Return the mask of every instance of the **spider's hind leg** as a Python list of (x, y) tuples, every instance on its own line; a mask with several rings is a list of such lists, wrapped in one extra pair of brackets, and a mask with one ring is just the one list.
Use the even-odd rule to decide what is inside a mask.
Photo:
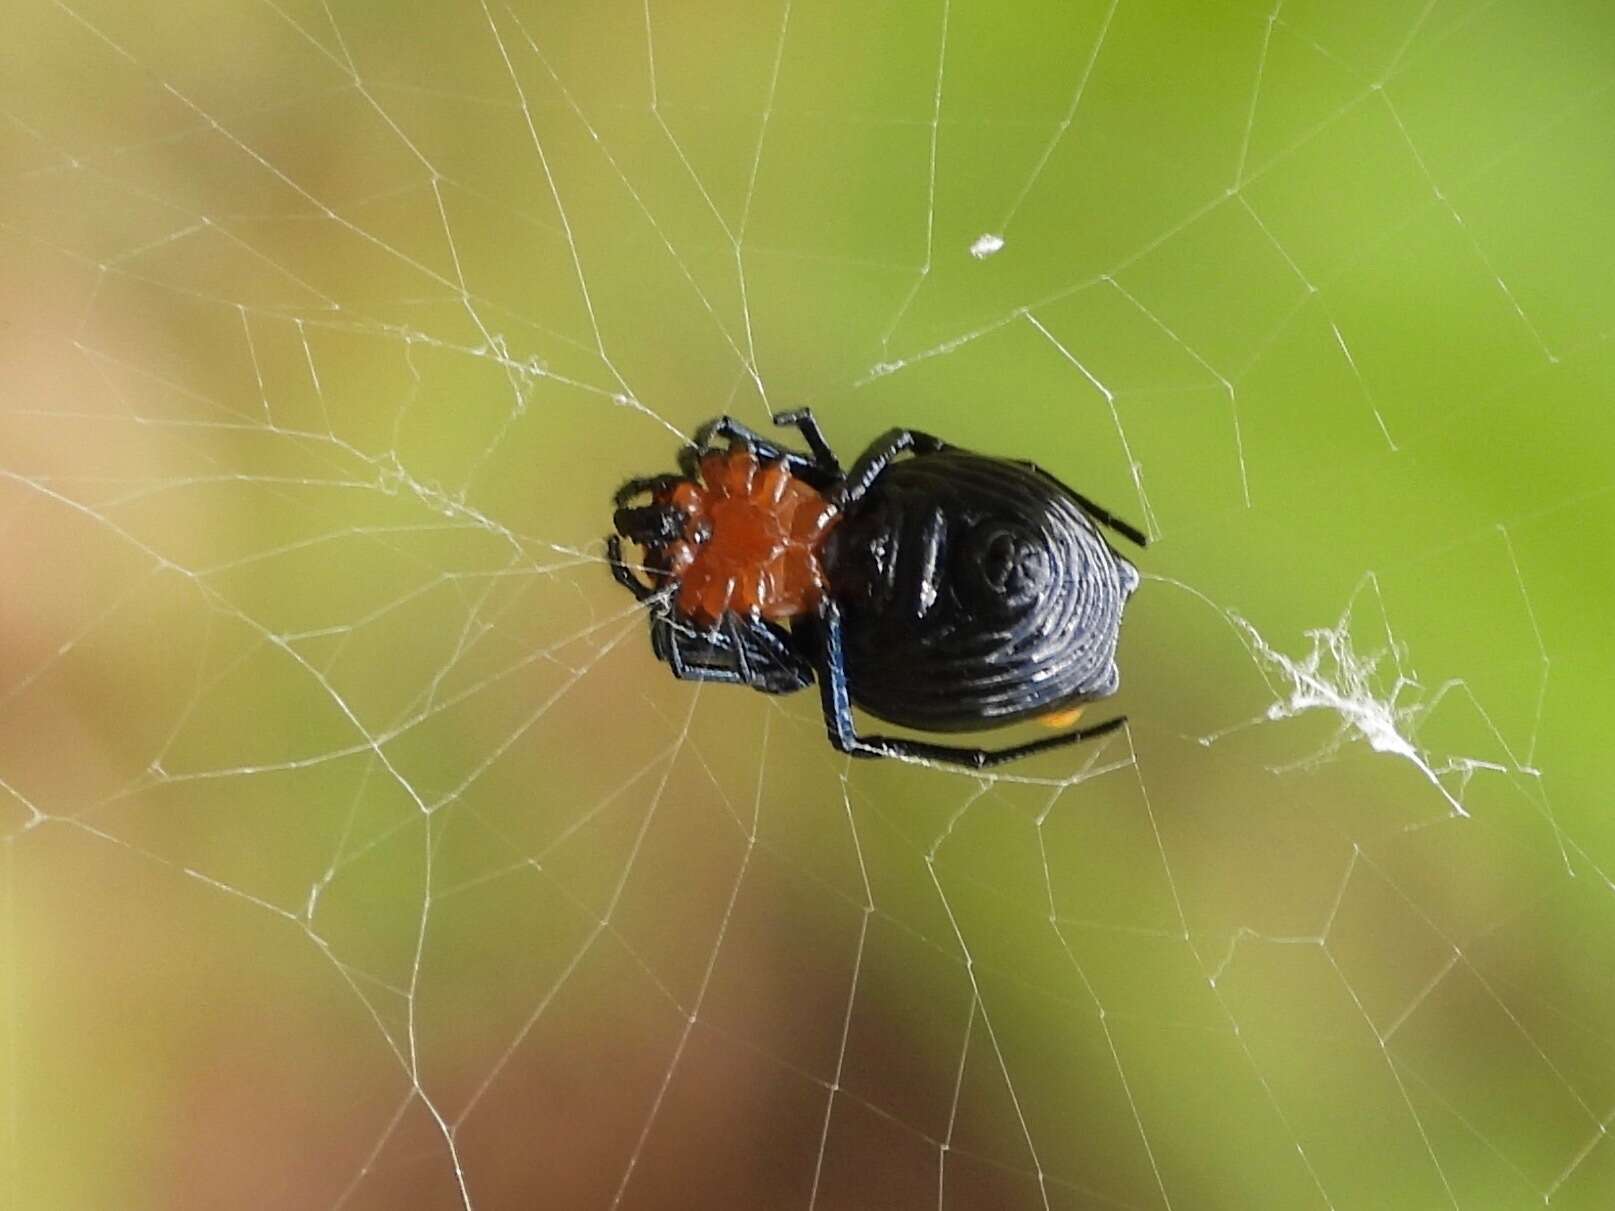
[(825, 610), (822, 627), (821, 687), (827, 731), (832, 745), (841, 752), (861, 758), (897, 757), (917, 759), (978, 770), (1105, 735), (1124, 726), (1126, 717), (1117, 717), (1098, 724), (1000, 749), (947, 745), (899, 737), (857, 734), (845, 669), (845, 656), (839, 613), (833, 604)]
[(1138, 547), (1145, 548), (1150, 540), (1140, 528), (1122, 519), (1083, 494), (1076, 491), (1035, 462), (1022, 460), (1022, 465), (1054, 484), (1070, 495), (1094, 521), (1119, 534)]

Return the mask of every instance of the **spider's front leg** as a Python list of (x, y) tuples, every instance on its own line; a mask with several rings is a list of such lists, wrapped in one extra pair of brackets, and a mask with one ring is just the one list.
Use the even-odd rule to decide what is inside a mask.
[(680, 477), (671, 475), (660, 475), (647, 477), (635, 477), (625, 481), (613, 495), (613, 505), (618, 508), (624, 507), (634, 498), (644, 493), (653, 493), (669, 490), (678, 484)]
[(702, 456), (711, 451), (713, 442), (720, 438), (728, 441), (731, 451), (738, 446), (747, 448), (761, 461), (782, 463), (790, 473), (819, 490), (826, 490), (841, 479), (841, 468), (808, 408), (775, 415), (775, 424), (785, 427), (797, 427), (812, 451), (812, 457), (783, 448), (731, 416), (723, 415), (703, 426), (695, 435), (694, 444), (686, 449), (681, 457), (681, 465), (689, 475)]
[(647, 582), (636, 573), (633, 567), (624, 560), (621, 537), (615, 533), (606, 537), (606, 557), (614, 578), (633, 595), (638, 602), (644, 603), (662, 591), (661, 587)]
[(839, 461), (831, 448), (810, 408), (806, 407), (776, 414), (773, 419), (777, 427), (796, 427), (813, 454), (816, 464), (821, 470), (838, 479), (843, 475)]
[(676, 679), (747, 685), (763, 693), (790, 693), (812, 684), (812, 666), (795, 651), (789, 639), (765, 621), (726, 614), (720, 625), (706, 632), (697, 631), (665, 612), (652, 619), (652, 647), (657, 657), (667, 663)]

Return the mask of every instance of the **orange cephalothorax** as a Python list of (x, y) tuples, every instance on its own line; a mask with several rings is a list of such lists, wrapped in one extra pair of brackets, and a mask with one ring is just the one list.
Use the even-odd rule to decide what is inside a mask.
[(675, 605), (680, 614), (707, 625), (715, 624), (728, 611), (779, 621), (811, 611), (819, 604), (826, 585), (819, 549), (839, 514), (823, 495), (777, 462), (761, 462), (746, 448), (709, 453), (699, 461), (701, 482), (683, 480), (654, 494), (657, 505), (674, 507), (684, 518), (683, 536), (662, 549), (659, 569), (680, 583)]

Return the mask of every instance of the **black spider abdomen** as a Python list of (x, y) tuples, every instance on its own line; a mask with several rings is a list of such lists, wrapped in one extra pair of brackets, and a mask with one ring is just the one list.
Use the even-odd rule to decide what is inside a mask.
[(1029, 718), (1113, 692), (1119, 681), (1114, 659), (1123, 608), (1139, 579), (1134, 567), (1110, 548), (1080, 504), (1061, 483), (1027, 465), (949, 449), (896, 462), (886, 468), (833, 535), (826, 555), (831, 589), (843, 616), (849, 690), (854, 701), (874, 715), (900, 725), (928, 731), (970, 731)]

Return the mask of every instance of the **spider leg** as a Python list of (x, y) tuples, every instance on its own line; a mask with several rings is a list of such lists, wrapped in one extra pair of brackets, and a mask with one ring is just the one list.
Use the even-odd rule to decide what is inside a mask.
[(929, 434), (909, 429), (895, 428), (886, 433), (866, 450), (855, 463), (843, 482), (835, 490), (832, 502), (844, 510), (856, 504), (890, 463), (905, 452), (920, 454), (938, 453), (955, 447)]
[(797, 428), (812, 452), (816, 462), (821, 469), (839, 478), (842, 473), (839, 461), (833, 452), (810, 408), (805, 407), (776, 414), (773, 419), (776, 426)]
[(606, 537), (606, 556), (614, 577), (618, 582), (630, 591), (639, 602), (645, 602), (661, 591), (659, 587), (642, 580), (624, 560), (620, 536), (614, 534)]
[(725, 413), (704, 425), (695, 433), (694, 444), (698, 451), (704, 452), (711, 449), (718, 438), (729, 442), (731, 447), (740, 444), (751, 448), (761, 460), (784, 460), (791, 470), (801, 465), (811, 465), (811, 461), (804, 455), (783, 449), (758, 432)]
[(668, 663), (676, 679), (744, 684), (764, 693), (787, 693), (807, 687), (813, 680), (812, 668), (773, 627), (759, 620), (748, 620), (729, 614), (717, 630), (698, 634), (666, 614), (652, 620), (652, 647), (658, 658)]
[[(711, 449), (715, 440), (721, 438), (728, 441), (731, 449), (738, 445), (748, 447), (760, 460), (782, 463), (790, 473), (822, 491), (840, 479), (840, 468), (832, 456), (828, 466), (822, 461), (818, 446), (796, 419), (797, 413), (787, 413), (793, 419), (785, 423), (798, 425), (814, 450), (812, 457), (783, 448), (731, 416), (723, 415), (705, 425), (696, 433), (694, 446), (686, 449), (694, 453), (684, 455), (695, 461)], [(817, 436), (819, 445), (823, 445), (823, 436), (818, 433), (816, 424), (808, 418), (808, 424)]]
[(742, 683), (742, 675), (733, 660), (733, 651), (724, 652), (708, 639), (680, 629), (669, 616), (664, 614), (653, 619), (651, 627), (653, 652), (667, 663), (676, 679), (705, 682)]
[(627, 505), (630, 500), (644, 492), (654, 492), (673, 487), (679, 482), (679, 477), (671, 475), (661, 475), (649, 477), (636, 477), (628, 480), (613, 494), (614, 507), (621, 508)]
[(677, 453), (677, 463), (683, 478), (699, 484), (701, 480), (700, 458), (703, 451), (693, 444), (682, 447)]
[(757, 621), (735, 629), (735, 641), (743, 647), (748, 643), (756, 645), (749, 654), (750, 661), (758, 662), (751, 684), (753, 688), (766, 693), (790, 693), (810, 686), (814, 679), (812, 664), (799, 653), (785, 634), (765, 622)]
[(845, 669), (845, 657), (839, 611), (833, 603), (826, 608), (822, 619), (821, 691), (829, 740), (838, 751), (857, 757), (872, 758), (887, 757), (914, 758), (973, 769), (981, 769), (1108, 734), (1120, 728), (1126, 721), (1125, 716), (1057, 735), (999, 749), (945, 745), (906, 738), (877, 735), (860, 735), (856, 732)]
[(723, 634), (727, 639), (734, 656), (736, 671), (741, 681), (748, 685), (753, 685), (758, 674), (753, 669), (740, 632), (740, 624), (736, 615), (731, 612), (725, 614), (721, 625)]
[(1121, 535), (1140, 548), (1147, 547), (1148, 539), (1142, 530), (1120, 518), (1084, 495), (1071, 488), (1035, 462), (1022, 461), (1022, 465), (1055, 484), (1075, 499), (1078, 503), (1095, 521)]

